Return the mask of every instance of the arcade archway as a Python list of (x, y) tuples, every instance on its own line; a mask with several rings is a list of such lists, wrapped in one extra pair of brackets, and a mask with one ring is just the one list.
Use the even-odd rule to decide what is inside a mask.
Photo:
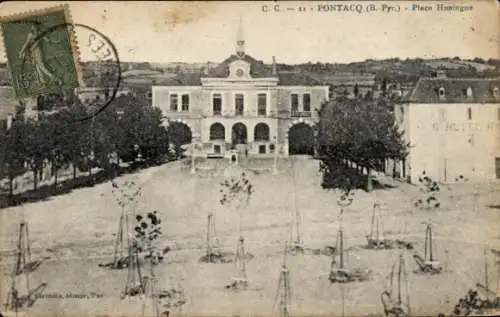
[(314, 131), (312, 127), (305, 123), (301, 122), (297, 123), (290, 127), (288, 134), (289, 150), (289, 155), (314, 155), (314, 143), (315, 145)]
[(209, 135), (209, 139), (212, 140), (225, 140), (225, 126), (220, 123), (215, 123), (210, 126)]
[(257, 141), (268, 141), (270, 140), (270, 136), (269, 127), (266, 123), (260, 123), (256, 125), (254, 129), (254, 140)]
[(232, 142), (234, 145), (241, 144), (246, 144), (247, 142), (247, 128), (243, 123), (237, 122), (239, 123), (234, 124), (232, 128)]

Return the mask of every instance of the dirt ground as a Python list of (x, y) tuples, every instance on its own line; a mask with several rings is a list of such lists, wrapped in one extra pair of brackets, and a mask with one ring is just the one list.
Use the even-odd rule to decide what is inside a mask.
[[(225, 178), (222, 166), (210, 171), (208, 162), (199, 166), (203, 169), (193, 176), (180, 161), (123, 176), (117, 181), (133, 180), (144, 186), (136, 208), (139, 213), (158, 210), (163, 223), (162, 243), (172, 247), (166, 262), (157, 266), (161, 288), (180, 287), (185, 291), (187, 303), (181, 310), (172, 310), (173, 316), (271, 316), (277, 288), (285, 241), (289, 238), (291, 220), (296, 209), (300, 211), (302, 238), (306, 247), (322, 249), (327, 245), (335, 245), (339, 221), (338, 192), (321, 190), (317, 161), (304, 157), (296, 157), (293, 161), (281, 159), (278, 165), (279, 175), (272, 175), (269, 169), (273, 161), (262, 162), (262, 166), (246, 172), (255, 188), (248, 207), (243, 212), (243, 232), (246, 250), (255, 256), (247, 264), (247, 273), (250, 285), (247, 290), (234, 291), (223, 288), (236, 273), (234, 263), (220, 264), (199, 263), (198, 259), (204, 254), (208, 212), (214, 212), (217, 233), (223, 251), (234, 252), (236, 248), (238, 215), (234, 211), (219, 206), (219, 183)], [(295, 316), (353, 316), (384, 315), (379, 295), (387, 287), (389, 274), (400, 253), (404, 255), (408, 277), (412, 315), (425, 316), (451, 312), (457, 300), (478, 282), (484, 282), (484, 249), (500, 247), (500, 183), (444, 185), (440, 194), (441, 208), (434, 211), (416, 211), (412, 203), (419, 194), (416, 186), (377, 176), (380, 181), (394, 187), (368, 193), (358, 190), (353, 204), (344, 210), (343, 223), (346, 240), (347, 267), (369, 269), (373, 272), (369, 281), (337, 285), (328, 281), (331, 259), (324, 255), (289, 255), (287, 259), (291, 283), (290, 315)], [(89, 187), (39, 202), (0, 210), (0, 239), (2, 277), (1, 300), (5, 302), (9, 285), (20, 220), (24, 218), (28, 222), (32, 260), (46, 259), (30, 277), (30, 288), (47, 283), (41, 297), (26, 311), (29, 316), (140, 316), (141, 298), (120, 300), (128, 271), (102, 269), (97, 265), (111, 260), (120, 211), (112, 194), (110, 183)], [(379, 251), (363, 249), (374, 202), (381, 203), (387, 237), (412, 242), (417, 253), (423, 254), (426, 221), (432, 220), (437, 256), (445, 268), (445, 273), (432, 276), (414, 273), (417, 267), (410, 251), (387, 250)], [(499, 280), (490, 264), (490, 283), (494, 289)]]

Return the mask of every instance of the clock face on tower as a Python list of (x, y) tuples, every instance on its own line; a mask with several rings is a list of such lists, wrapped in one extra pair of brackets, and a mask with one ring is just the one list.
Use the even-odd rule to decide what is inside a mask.
[(244, 72), (243, 69), (240, 68), (236, 70), (236, 75), (239, 77), (243, 76)]

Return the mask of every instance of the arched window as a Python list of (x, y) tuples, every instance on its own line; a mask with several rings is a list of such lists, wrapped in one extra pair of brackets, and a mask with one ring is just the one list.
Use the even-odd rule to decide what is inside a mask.
[(225, 138), (225, 127), (220, 123), (215, 123), (210, 126), (210, 137), (209, 135), (210, 140), (224, 140)]
[(257, 141), (269, 141), (270, 137), (269, 134), (269, 127), (267, 124), (263, 123), (260, 123), (256, 125), (254, 129), (254, 140)]

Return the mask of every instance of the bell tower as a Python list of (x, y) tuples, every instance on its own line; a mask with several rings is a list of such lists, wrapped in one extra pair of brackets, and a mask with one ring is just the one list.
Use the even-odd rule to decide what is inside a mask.
[(236, 44), (236, 54), (239, 58), (243, 58), (245, 54), (245, 43), (243, 31), (243, 25), (242, 18), (240, 17), (238, 29), (237, 33)]

